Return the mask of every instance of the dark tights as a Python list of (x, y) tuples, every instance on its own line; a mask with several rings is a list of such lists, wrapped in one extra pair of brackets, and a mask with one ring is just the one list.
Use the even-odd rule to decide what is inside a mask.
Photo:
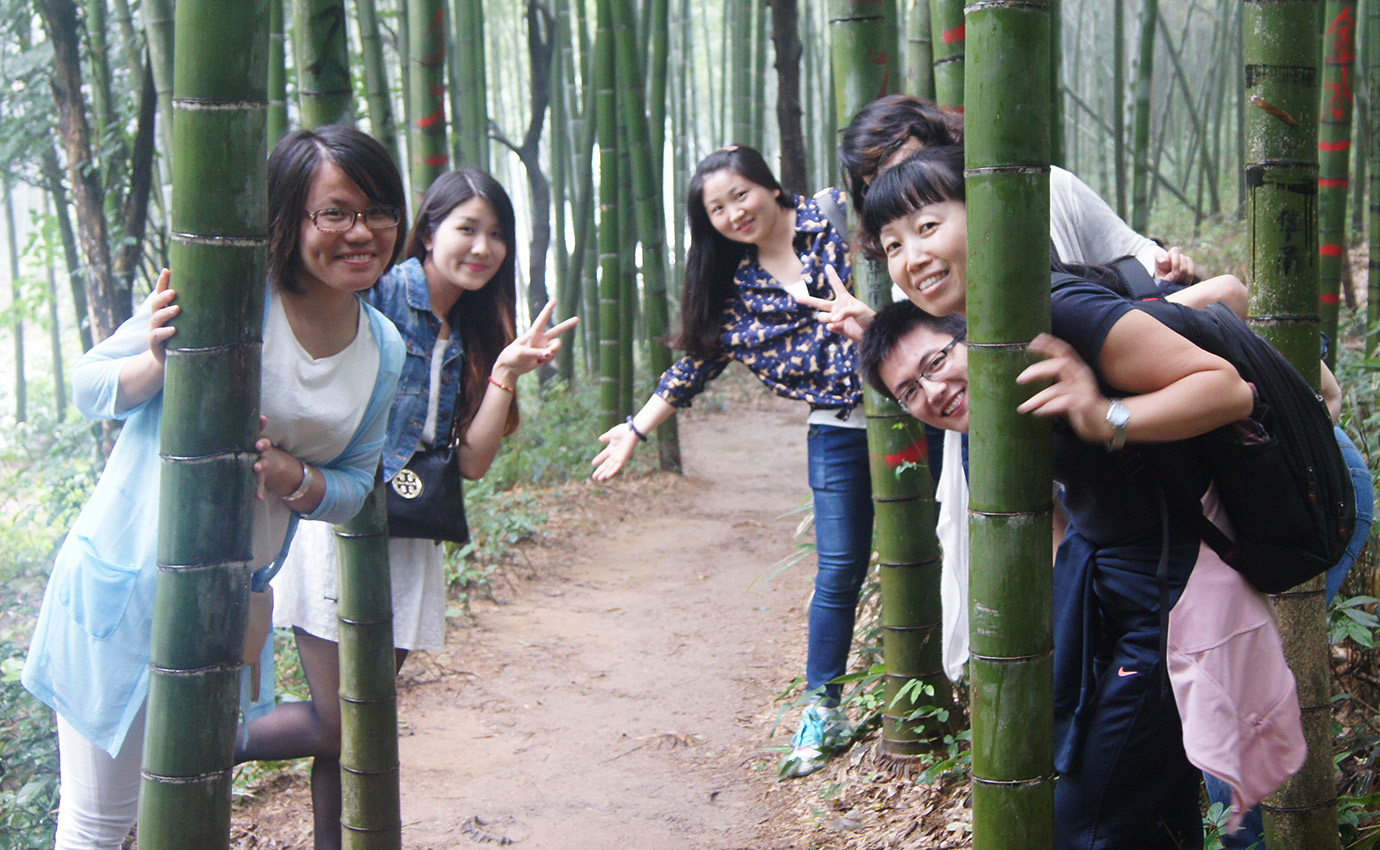
[[(342, 807), (340, 771), (341, 715), (339, 696), (339, 660), (337, 643), (294, 629), (299, 656), (312, 698), (310, 702), (289, 703), (278, 706), (273, 712), (250, 723), (242, 732), (236, 746), (235, 762), (313, 757), (311, 780), (314, 820), (314, 845), (317, 850), (338, 850), (342, 843), (340, 820)], [(400, 669), (408, 653), (406, 649), (395, 649), (395, 672)]]

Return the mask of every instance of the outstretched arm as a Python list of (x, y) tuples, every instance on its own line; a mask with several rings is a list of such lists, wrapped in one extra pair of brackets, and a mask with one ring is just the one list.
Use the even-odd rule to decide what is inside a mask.
[(468, 480), (478, 480), (486, 473), (498, 451), (518, 377), (551, 360), (563, 344), (558, 337), (578, 322), (578, 317), (572, 317), (549, 328), (547, 324), (555, 307), (555, 301), (549, 301), (529, 328), (501, 351), (491, 372), (480, 407), (462, 436), (459, 454), (460, 473)]
[(657, 395), (653, 395), (632, 419), (632, 427), (625, 423), (617, 425), (600, 435), (599, 441), (607, 445), (590, 461), (596, 468), (592, 475), (595, 480), (602, 481), (610, 479), (619, 472), (631, 457), (642, 438), (638, 434), (646, 435), (675, 414), (676, 408)]

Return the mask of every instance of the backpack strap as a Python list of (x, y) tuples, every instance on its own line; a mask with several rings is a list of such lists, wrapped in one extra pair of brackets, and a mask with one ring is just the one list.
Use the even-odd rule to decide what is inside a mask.
[(847, 239), (848, 231), (845, 212), (834, 197), (832, 187), (827, 187), (814, 194), (813, 198), (834, 228), (843, 238)]
[(1151, 274), (1139, 260), (1131, 256), (1125, 256), (1109, 264), (1126, 286), (1130, 299), (1137, 301), (1163, 300), (1163, 295)]

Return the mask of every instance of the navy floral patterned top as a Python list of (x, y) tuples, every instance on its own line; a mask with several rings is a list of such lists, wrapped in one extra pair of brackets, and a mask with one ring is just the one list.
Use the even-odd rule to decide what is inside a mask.
[[(734, 358), (738, 359), (779, 396), (806, 401), (817, 407), (850, 409), (862, 403), (862, 384), (856, 372), (857, 360), (854, 344), (845, 337), (828, 331), (813, 309), (801, 306), (782, 286), (776, 279), (757, 263), (756, 246), (751, 246), (735, 274), (735, 291), (724, 309), (722, 348), (708, 360), (685, 355), (663, 374), (655, 394), (676, 408), (688, 407), (707, 382), (720, 374)], [(803, 265), (803, 275), (811, 295), (831, 299), (832, 293), (824, 269), (831, 265), (848, 285), (851, 269), (847, 243), (812, 198), (795, 195), (796, 217), (795, 247)], [(841, 191), (831, 190), (841, 210), (844, 202)]]

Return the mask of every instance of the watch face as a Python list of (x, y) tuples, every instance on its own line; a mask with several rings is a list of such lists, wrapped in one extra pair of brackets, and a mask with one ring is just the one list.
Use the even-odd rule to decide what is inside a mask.
[(1114, 400), (1109, 407), (1106, 416), (1106, 421), (1115, 428), (1123, 428), (1129, 423), (1129, 412), (1119, 400)]

